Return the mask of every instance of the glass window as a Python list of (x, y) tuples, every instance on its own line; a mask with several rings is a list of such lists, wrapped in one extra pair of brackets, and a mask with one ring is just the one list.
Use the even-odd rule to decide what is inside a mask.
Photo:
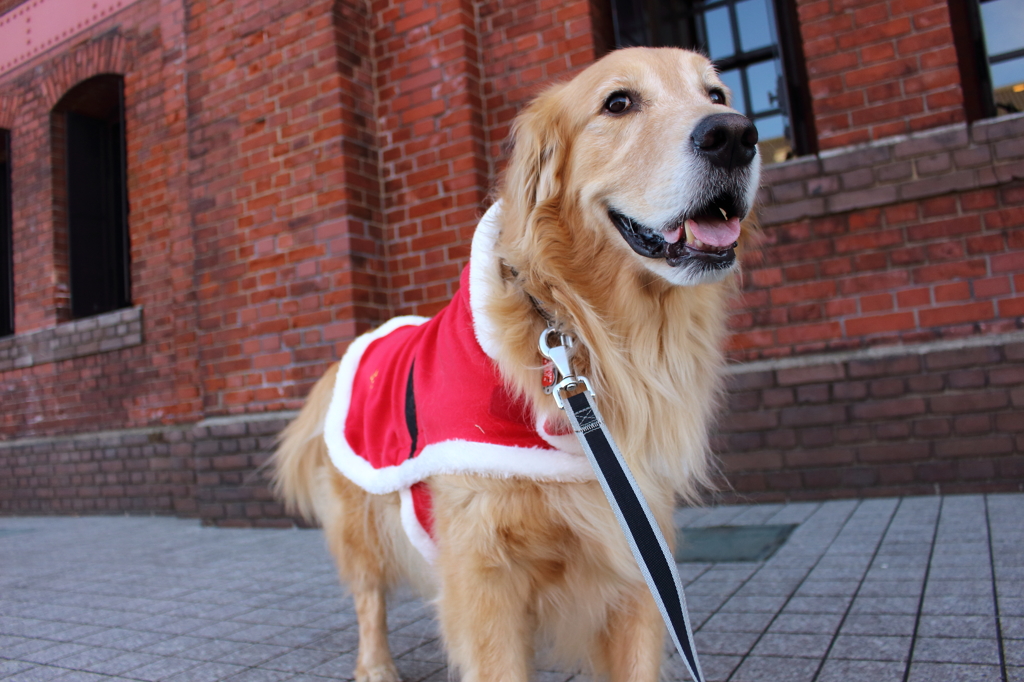
[(997, 114), (1024, 111), (1024, 3), (1020, 0), (981, 0), (980, 10)]

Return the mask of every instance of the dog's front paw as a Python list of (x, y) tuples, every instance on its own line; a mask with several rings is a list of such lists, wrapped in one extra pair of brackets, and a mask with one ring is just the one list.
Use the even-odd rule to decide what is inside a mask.
[(355, 674), (355, 678), (356, 682), (401, 682), (401, 678), (392, 662), (384, 665), (378, 665), (367, 668), (361, 667), (357, 667)]

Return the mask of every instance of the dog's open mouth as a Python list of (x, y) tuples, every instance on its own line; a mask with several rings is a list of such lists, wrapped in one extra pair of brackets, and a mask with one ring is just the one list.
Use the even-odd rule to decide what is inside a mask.
[(665, 259), (669, 265), (674, 267), (689, 263), (698, 264), (716, 269), (730, 267), (735, 260), (735, 249), (741, 229), (740, 220), (741, 211), (737, 210), (736, 201), (730, 196), (716, 198), (704, 206), (681, 217), (662, 229), (649, 227), (613, 209), (608, 209), (609, 216), (624, 239), (635, 252), (648, 258)]

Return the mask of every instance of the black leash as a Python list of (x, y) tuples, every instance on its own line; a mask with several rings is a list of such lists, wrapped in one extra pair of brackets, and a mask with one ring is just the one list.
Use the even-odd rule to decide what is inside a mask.
[[(705, 681), (698, 661), (681, 582), (672, 553), (640, 489), (611, 436), (593, 400), (594, 394), (586, 377), (574, 375), (566, 350), (573, 344), (570, 336), (559, 334), (561, 345), (549, 346), (549, 339), (556, 331), (552, 326), (541, 334), (540, 347), (542, 355), (553, 363), (561, 377), (553, 389), (553, 395), (559, 408), (566, 410), (573, 428), (594, 470), (675, 644), (694, 682)], [(563, 398), (562, 392), (585, 386), (585, 391)]]

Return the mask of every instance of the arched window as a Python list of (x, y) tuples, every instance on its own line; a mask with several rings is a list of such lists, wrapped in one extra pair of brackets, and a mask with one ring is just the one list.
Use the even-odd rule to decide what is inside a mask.
[[(131, 302), (130, 289), (128, 218), (128, 200), (126, 191), (123, 79), (116, 75), (100, 75), (83, 82), (71, 89), (54, 108), (53, 124), (55, 153), (55, 187), (64, 191), (54, 193), (59, 204), (63, 198), (63, 222), (66, 226), (67, 264), (71, 317), (81, 318), (128, 306)], [(63, 168), (59, 161), (63, 150)]]
[(0, 336), (13, 334), (13, 269), (11, 183), (10, 136), (8, 131), (0, 129)]

